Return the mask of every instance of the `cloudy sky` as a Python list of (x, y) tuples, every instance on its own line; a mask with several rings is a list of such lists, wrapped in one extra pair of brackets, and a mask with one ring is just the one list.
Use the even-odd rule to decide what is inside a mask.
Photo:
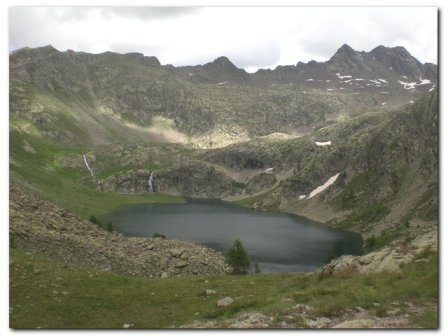
[(401, 45), (422, 62), (437, 63), (437, 9), (433, 7), (358, 7), (354, 8), (342, 7), (327, 8), (297, 7), (195, 7), (182, 8), (140, 7), (12, 7), (9, 12), (9, 51), (27, 46), (36, 47), (50, 44), (60, 50), (71, 49), (94, 53), (113, 51), (122, 53), (137, 52), (158, 57), (162, 64), (185, 65), (203, 64), (223, 55), (228, 56), (234, 64), (251, 72), (259, 68), (273, 68), (278, 65), (295, 64), (299, 61), (306, 62), (310, 60), (324, 61), (329, 59), (342, 44), (347, 43), (355, 49), (369, 51), (380, 44), (390, 47)]

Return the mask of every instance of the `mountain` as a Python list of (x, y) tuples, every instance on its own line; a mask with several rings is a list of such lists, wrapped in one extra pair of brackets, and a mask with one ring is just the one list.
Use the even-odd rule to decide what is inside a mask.
[[(161, 64), (157, 58), (135, 53), (120, 54), (108, 52), (97, 55), (69, 50), (61, 52), (52, 47), (24, 48), (10, 54), (9, 139), (10, 212), (11, 322), (14, 327), (133, 327), (203, 326), (258, 327), (437, 327), (439, 171), (439, 113), (437, 65), (420, 63), (403, 48), (378, 47), (369, 52), (359, 52), (344, 44), (327, 62), (306, 62), (248, 74), (224, 56), (204, 65), (177, 67)], [(223, 255), (196, 244), (163, 238), (160, 233), (151, 238), (127, 237), (114, 231), (113, 223), (98, 223), (102, 216), (123, 205), (183, 202), (188, 197), (224, 200), (262, 211), (290, 213), (363, 235), (365, 256), (340, 256), (313, 273), (234, 276), (221, 274), (227, 270)], [(216, 305), (224, 295), (231, 295), (234, 301), (228, 309)], [(99, 304), (106, 314), (91, 314), (92, 300)], [(126, 293), (120, 312), (117, 316), (117, 293)], [(329, 244), (324, 236), (309, 244)], [(135, 320), (135, 312), (152, 311)], [(172, 311), (172, 302), (187, 308)], [(158, 314), (162, 308), (174, 314)], [(147, 318), (164, 315), (166, 320)], [(92, 293), (86, 295), (86, 282)]]
[[(432, 64), (422, 64), (401, 47), (389, 48), (380, 46), (369, 52), (359, 52), (344, 44), (327, 62), (298, 63), (294, 66), (283, 66), (250, 74), (238, 68), (225, 56), (203, 65), (178, 67), (163, 65), (155, 58), (136, 53), (120, 54), (108, 52), (96, 55), (71, 51), (61, 52), (50, 46), (35, 49), (25, 48), (10, 54), (10, 126), (12, 175), (35, 182), (69, 177), (70, 182), (95, 190), (95, 182), (85, 171), (81, 153), (86, 153), (106, 191), (132, 193), (144, 192), (151, 171), (155, 171), (158, 192), (192, 196), (235, 200), (260, 209), (288, 211), (302, 214), (320, 221), (362, 232), (367, 237), (378, 234), (380, 228), (401, 237), (405, 231), (413, 235), (431, 228), (431, 224), (419, 224), (419, 229), (397, 229), (405, 221), (434, 223), (437, 206), (437, 136), (438, 122), (437, 67)], [(337, 182), (322, 196), (304, 199), (317, 187), (336, 175)]]
[(437, 82), (437, 67), (432, 64), (421, 64), (402, 48), (377, 47), (369, 53), (356, 51), (344, 44), (329, 61), (320, 63), (313, 61), (292, 66), (280, 66), (273, 70), (260, 70), (251, 75), (233, 65), (227, 57), (221, 57), (204, 65), (177, 67), (160, 65), (156, 57), (148, 57), (137, 53), (119, 54), (108, 52), (96, 55), (68, 50), (61, 52), (50, 46), (35, 49), (24, 48), (10, 54), (10, 109), (14, 117), (31, 124), (45, 137), (52, 138), (72, 146), (83, 147), (122, 139), (126, 142), (157, 141), (189, 141), (199, 147), (218, 147), (231, 143), (277, 132), (302, 134), (332, 123), (340, 118), (362, 114), (366, 109), (377, 110), (391, 109), (416, 100), (423, 93), (433, 90)]

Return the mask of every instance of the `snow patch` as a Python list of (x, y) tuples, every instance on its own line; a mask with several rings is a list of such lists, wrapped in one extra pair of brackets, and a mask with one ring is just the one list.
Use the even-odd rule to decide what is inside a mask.
[(382, 91), (379, 93), (384, 94), (389, 94), (389, 92)]
[(341, 75), (341, 73), (335, 73), (339, 79), (352, 78), (352, 76), (350, 75)]
[(414, 101), (413, 100), (409, 100), (410, 105), (411, 104), (414, 104)]
[(314, 79), (312, 78), (310, 78), (305, 81), (314, 81)]
[(383, 106), (387, 104), (387, 102), (382, 102), (381, 106), (382, 105)]
[(336, 90), (332, 88), (328, 88), (327, 91), (333, 91)]
[(316, 141), (315, 144), (318, 146), (328, 146), (332, 144), (332, 141), (330, 140), (331, 141), (321, 142)]
[(378, 81), (385, 83), (388, 83), (388, 81), (384, 79), (379, 78)]
[(265, 170), (264, 169), (264, 173), (272, 173), (273, 172), (273, 168), (269, 168)]
[(340, 173), (337, 174), (329, 178), (323, 185), (319, 186), (311, 192), (307, 199), (309, 199), (320, 193), (325, 190), (335, 182), (340, 174)]
[(431, 87), (432, 88), (427, 91), (430, 92), (434, 90), (435, 89), (435, 85), (434, 85)]
[(218, 83), (215, 85), (222, 85), (227, 83), (227, 81), (223, 81), (225, 82)]
[(417, 84), (417, 82), (405, 82), (398, 80), (397, 81), (401, 84), (402, 84), (404, 89), (408, 90), (413, 89), (415, 89), (415, 87)]
[(420, 83), (417, 85), (424, 85), (433, 83), (430, 81), (432, 80), (427, 79), (423, 79), (420, 77), (419, 76)]
[[(398, 80), (399, 83), (403, 85), (403, 88), (408, 90), (411, 89), (415, 89), (415, 86), (425, 85), (433, 83), (428, 79), (422, 79), (420, 76), (419, 81), (420, 81), (419, 83), (415, 82), (405, 82)], [(404, 77), (403, 75), (402, 77)]]
[(305, 197), (306, 199), (306, 195), (301, 195), (297, 198), (300, 200), (304, 199)]

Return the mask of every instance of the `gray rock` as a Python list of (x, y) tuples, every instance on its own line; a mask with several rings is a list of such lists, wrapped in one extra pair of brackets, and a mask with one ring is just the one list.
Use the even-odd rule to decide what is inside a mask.
[(369, 319), (355, 319), (357, 320), (345, 321), (334, 326), (333, 328), (339, 328), (343, 329), (348, 328), (348, 329), (353, 328), (355, 329), (360, 328), (373, 328), (375, 323), (373, 320)]
[(332, 321), (329, 319), (325, 317), (317, 317), (316, 319), (312, 320), (307, 320), (306, 323), (310, 328), (323, 328), (328, 327), (331, 323)]
[(217, 306), (220, 307), (224, 307), (229, 305), (233, 303), (235, 301), (230, 297), (224, 297), (226, 298), (219, 299), (217, 302)]
[(177, 268), (183, 268), (189, 265), (189, 262), (186, 260), (181, 260), (174, 266)]
[(172, 257), (178, 258), (183, 254), (184, 250), (182, 249), (175, 248), (170, 250), (170, 253)]
[(161, 257), (161, 258), (159, 262), (159, 267), (162, 269), (166, 269), (168, 267), (169, 261), (168, 263), (168, 258), (164, 257)]
[(216, 294), (216, 291), (211, 289), (207, 289), (206, 291), (206, 295), (211, 295)]

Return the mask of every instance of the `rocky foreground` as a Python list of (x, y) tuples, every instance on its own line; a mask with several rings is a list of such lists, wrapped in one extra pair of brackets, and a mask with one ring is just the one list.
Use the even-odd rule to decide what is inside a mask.
[(388, 246), (384, 247), (383, 249), (360, 256), (344, 255), (333, 260), (322, 268), (322, 273), (327, 276), (338, 276), (346, 274), (360, 273), (363, 274), (381, 272), (399, 272), (403, 265), (412, 262), (427, 262), (427, 259), (416, 259), (416, 257), (426, 250), (437, 251), (438, 246), (437, 239), (437, 229), (414, 239), (409, 243), (403, 243), (403, 241), (397, 241)]
[(152, 238), (127, 237), (114, 232), (108, 232), (94, 224), (62, 209), (38, 199), (17, 185), (11, 185), (10, 190), (10, 236), (18, 246), (24, 247), (30, 251), (82, 265), (108, 270), (121, 274), (155, 277), (166, 277), (178, 275), (197, 274), (222, 274), (230, 270), (222, 255), (206, 247), (182, 241)]
[[(275, 317), (257, 312), (243, 313), (234, 318), (221, 320), (203, 321), (196, 320), (189, 324), (182, 326), (182, 328), (207, 329), (223, 328), (234, 329), (299, 329), (303, 328), (312, 329), (327, 329), (331, 328), (340, 329), (346, 329), (405, 328), (409, 327), (410, 315), (398, 306), (401, 304), (398, 301), (393, 303), (394, 308), (383, 311), (385, 316), (377, 317), (374, 312), (375, 311), (358, 307), (351, 309), (347, 309), (342, 315), (335, 317), (330, 317), (320, 316), (317, 311), (313, 307), (301, 304), (297, 304), (292, 306), (284, 312), (284, 315)], [(420, 314), (422, 311), (430, 306), (417, 306), (409, 302), (405, 303), (406, 310), (414, 314)], [(374, 309), (381, 309), (381, 305), (377, 302)]]

